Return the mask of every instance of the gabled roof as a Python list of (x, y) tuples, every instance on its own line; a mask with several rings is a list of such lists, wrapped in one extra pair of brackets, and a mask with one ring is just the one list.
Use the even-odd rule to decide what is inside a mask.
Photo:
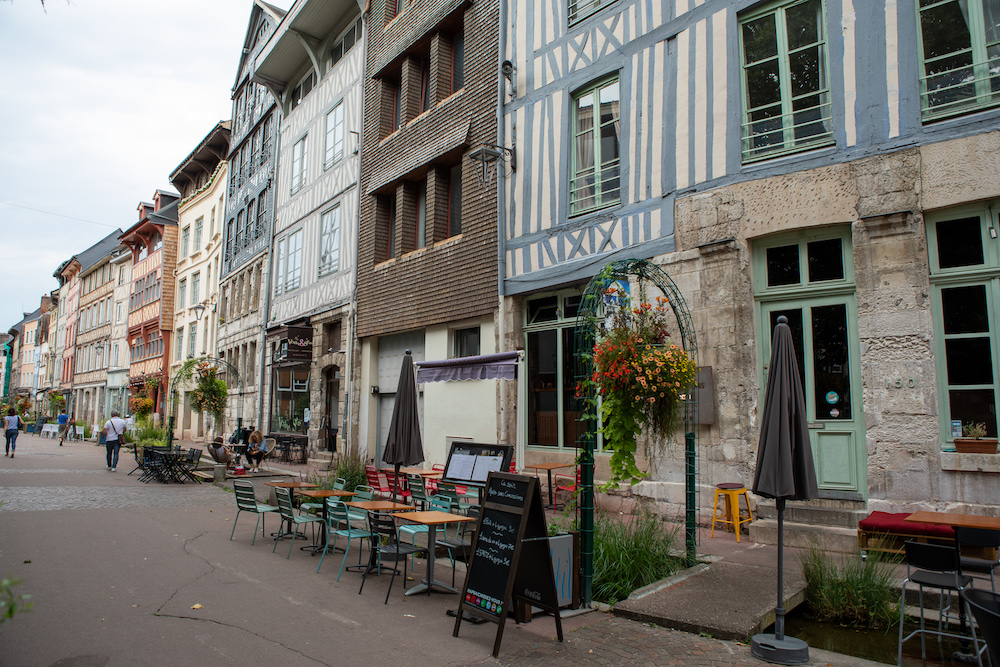
[(80, 263), (80, 268), (81, 274), (85, 272), (98, 263), (105, 257), (110, 255), (114, 248), (120, 244), (119, 239), (122, 233), (121, 228), (116, 230), (86, 250), (73, 257)]
[(148, 218), (150, 222), (163, 225), (172, 225), (176, 226), (178, 221), (178, 200), (176, 199), (162, 207), (157, 211), (150, 212)]
[[(270, 14), (276, 27), (285, 15), (287, 11), (260, 0), (253, 0), (253, 6), (245, 35), (241, 54), (234, 84), (231, 91), (234, 96), (239, 88), (245, 71), (248, 77), (252, 69), (247, 62), (253, 57), (254, 43), (257, 30), (264, 13)], [(258, 51), (263, 45), (261, 44), (256, 45)]]
[(231, 125), (231, 120), (223, 120), (218, 123), (205, 137), (200, 143), (180, 164), (170, 176), (171, 182), (183, 193), (183, 182), (194, 183), (199, 173), (206, 173), (210, 175), (214, 172), (219, 163), (225, 160), (229, 152), (229, 144)]

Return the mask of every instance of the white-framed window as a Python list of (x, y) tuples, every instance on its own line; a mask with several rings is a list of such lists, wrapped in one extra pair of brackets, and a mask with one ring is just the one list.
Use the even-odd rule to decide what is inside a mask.
[(179, 281), (178, 289), (177, 302), (177, 308), (185, 308), (185, 297), (187, 285), (187, 279), (185, 278)]
[[(176, 332), (175, 355), (178, 361), (183, 358), (184, 331), (184, 327), (179, 327)], [(134, 361), (134, 354), (133, 359)]]
[(192, 323), (189, 329), (189, 345), (188, 352), (190, 357), (194, 357), (196, 353), (197, 331), (197, 327), (195, 323)]
[(362, 37), (362, 22), (360, 16), (355, 23), (344, 33), (343, 37), (334, 44), (331, 50), (331, 67), (339, 62), (355, 44), (360, 42)]
[(572, 177), (570, 187), (570, 216), (620, 203), (620, 91), (618, 73), (588, 85), (573, 94), (573, 106)]
[(303, 136), (300, 140), (293, 145), (292, 153), (291, 174), (291, 192), (295, 193), (303, 186), (306, 174), (307, 144), (307, 136)]
[(287, 238), (281, 238), (275, 242), (275, 276), (274, 283), (275, 295), (279, 295), (283, 292), (285, 269), (285, 254)]
[(920, 75), (922, 120), (930, 121), (1000, 104), (1000, 0), (917, 0), (920, 36), (919, 43), (922, 71)]
[(293, 90), (290, 97), (290, 111), (295, 109), (301, 102), (303, 98), (309, 94), (316, 84), (316, 76), (314, 71), (310, 71)]
[(204, 222), (204, 218), (203, 216), (196, 219), (195, 223), (193, 252), (199, 251), (202, 247)]
[(481, 346), (481, 339), (480, 326), (467, 328), (456, 329), (453, 334), (453, 357), (461, 357), (476, 356), (480, 354)]
[(191, 294), (191, 305), (197, 305), (200, 301), (200, 272), (197, 272), (192, 275)]
[(739, 16), (743, 99), (743, 120), (741, 134), (742, 160), (747, 162), (834, 144), (825, 29), (825, 13), (823, 0), (783, 0), (766, 4)]
[(183, 228), (181, 241), (181, 245), (179, 257), (184, 258), (188, 256), (189, 252), (189, 246), (191, 229), (189, 224)]
[(341, 210), (339, 204), (322, 214), (321, 223), (320, 253), (318, 275), (323, 276), (333, 273), (339, 270)]
[(325, 158), (325, 166), (328, 167), (342, 159), (344, 151), (344, 104), (340, 101), (326, 116), (326, 135)]
[(285, 292), (290, 291), (298, 288), (301, 284), (302, 256), (302, 245), (303, 233), (301, 229), (288, 236), (285, 283)]

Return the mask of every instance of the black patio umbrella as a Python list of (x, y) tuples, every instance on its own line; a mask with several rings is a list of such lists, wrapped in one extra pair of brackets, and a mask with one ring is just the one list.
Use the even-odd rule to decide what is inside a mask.
[(424, 456), (420, 431), (416, 383), (411, 350), (407, 349), (401, 366), (391, 421), (383, 457), (383, 462), (394, 465), (396, 480), (393, 485), (393, 500), (397, 499), (399, 467), (418, 464), (424, 460)]
[(783, 576), (783, 516), (787, 499), (808, 500), (817, 496), (818, 492), (810, 444), (805, 402), (791, 332), (785, 316), (780, 316), (774, 331), (766, 391), (761, 420), (761, 430), (753, 490), (758, 495), (775, 499), (778, 516), (777, 601), (774, 633), (759, 634), (752, 637), (751, 651), (754, 656), (767, 661), (790, 665), (802, 664), (809, 661), (808, 644), (798, 639), (784, 637)]

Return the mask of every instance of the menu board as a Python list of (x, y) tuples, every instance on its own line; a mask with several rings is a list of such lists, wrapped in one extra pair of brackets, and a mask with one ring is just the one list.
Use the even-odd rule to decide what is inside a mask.
[(448, 457), (442, 481), (454, 483), (481, 487), (485, 485), (490, 472), (506, 472), (509, 468), (514, 448), (508, 445), (485, 444), (462, 441), (454, 441)]

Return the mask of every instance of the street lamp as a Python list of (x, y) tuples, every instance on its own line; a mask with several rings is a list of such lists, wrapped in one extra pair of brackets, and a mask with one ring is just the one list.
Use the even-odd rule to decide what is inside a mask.
[(201, 321), (203, 315), (206, 308), (205, 304), (198, 304), (193, 307), (197, 321)]

